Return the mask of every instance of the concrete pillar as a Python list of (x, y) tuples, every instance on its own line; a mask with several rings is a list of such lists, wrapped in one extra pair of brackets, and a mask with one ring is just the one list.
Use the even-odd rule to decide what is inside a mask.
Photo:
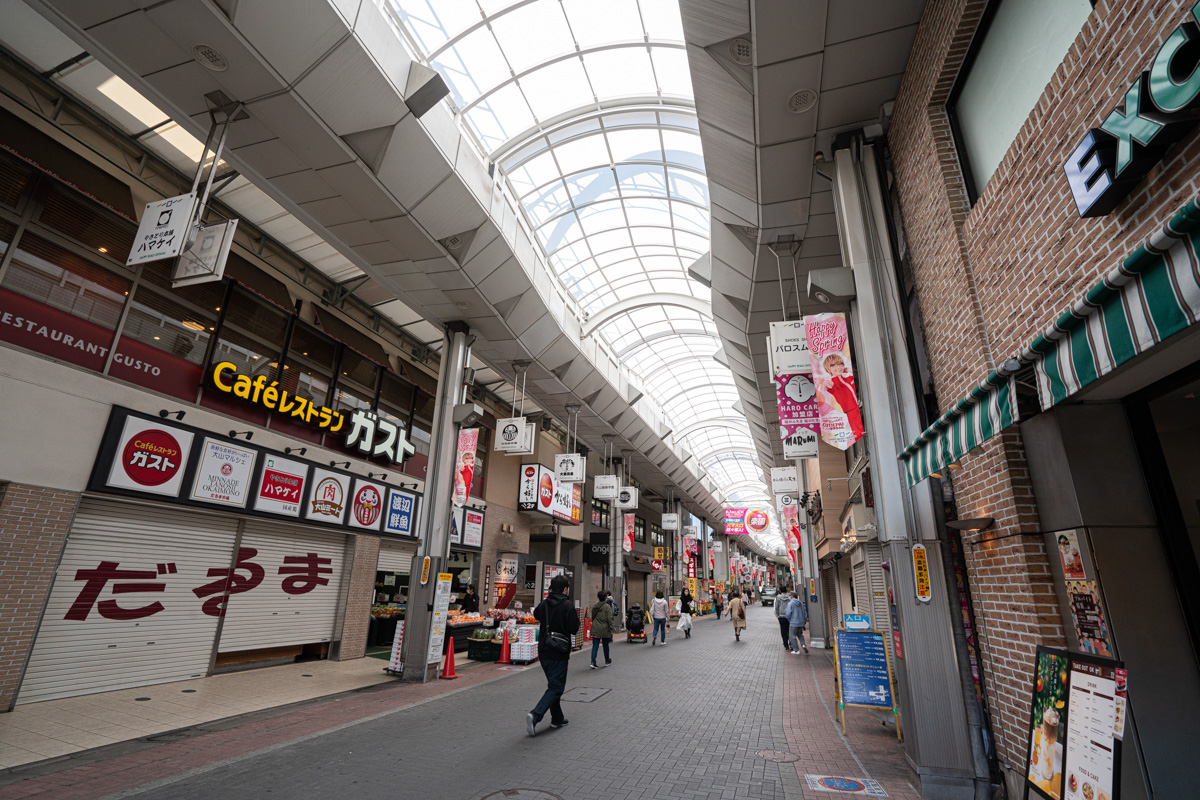
[[(441, 653), (430, 654), (432, 606), (437, 574), (447, 562), (450, 548), (449, 533), (458, 426), (454, 421), (454, 407), (462, 401), (464, 390), (464, 371), (470, 356), (469, 329), (463, 322), (451, 322), (444, 335), (425, 493), (421, 546), (413, 566), (403, 642), (403, 681), (408, 682), (427, 682), (437, 679)], [(431, 558), (429, 578), (423, 586), (420, 582), (423, 557)]]

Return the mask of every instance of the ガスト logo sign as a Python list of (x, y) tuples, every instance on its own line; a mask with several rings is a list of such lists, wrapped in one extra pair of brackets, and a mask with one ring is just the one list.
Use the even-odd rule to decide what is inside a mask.
[(143, 486), (157, 486), (165, 483), (175, 476), (181, 467), (180, 446), (174, 437), (162, 430), (151, 429), (139, 433), (131, 438), (125, 446), (122, 456), (124, 469), (129, 478)]

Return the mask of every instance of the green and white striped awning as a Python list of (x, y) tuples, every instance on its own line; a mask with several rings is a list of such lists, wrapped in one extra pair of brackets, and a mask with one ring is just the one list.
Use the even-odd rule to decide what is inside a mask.
[(1022, 365), (1034, 365), (1041, 408), (1045, 411), (1160, 342), (1192, 325), (1200, 316), (1200, 200), (1193, 200), (1126, 258), (1024, 350), (995, 371), (926, 430), (898, 456), (905, 464), (910, 486), (925, 479), (1017, 421), (1014, 374)]
[(935, 473), (958, 461), (961, 456), (1014, 423), (1016, 419), (1015, 385), (1009, 372), (995, 371), (936, 421), (899, 455), (905, 465), (909, 484), (914, 485)]
[(1018, 357), (1025, 363), (1034, 363), (1041, 408), (1046, 410), (1160, 342), (1194, 324), (1200, 315), (1200, 204), (1193, 200), (1065, 313)]

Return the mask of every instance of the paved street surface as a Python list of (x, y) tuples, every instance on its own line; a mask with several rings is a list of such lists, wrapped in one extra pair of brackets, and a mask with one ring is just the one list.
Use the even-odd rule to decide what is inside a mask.
[[(483, 798), (496, 793), (512, 800), (624, 800), (628, 798), (776, 799), (835, 800), (840, 794), (810, 789), (806, 775), (878, 780), (888, 797), (915, 800), (892, 729), (881, 726), (878, 716), (862, 709), (850, 711), (846, 740), (832, 723), (832, 660), (824, 651), (794, 657), (784, 652), (772, 609), (753, 606), (744, 640), (735, 643), (728, 620), (700, 619), (690, 641), (673, 631), (665, 648), (614, 642), (613, 667), (587, 670), (588, 649), (573, 656), (567, 691), (580, 699), (563, 703), (570, 725), (553, 731), (544, 720), (535, 739), (525, 734), (523, 717), (546, 685), (540, 667), (509, 671), (487, 665), (464, 671), (462, 679), (429, 686), (391, 685), (289, 708), (256, 714), (71, 756), (65, 760), (0, 773), (0, 797), (188, 799), (296, 797)], [(757, 755), (768, 750), (797, 760), (781, 763)]]

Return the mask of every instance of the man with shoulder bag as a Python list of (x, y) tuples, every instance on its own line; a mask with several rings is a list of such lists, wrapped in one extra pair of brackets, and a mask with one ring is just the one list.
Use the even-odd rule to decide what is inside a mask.
[(579, 631), (579, 620), (573, 603), (567, 596), (569, 584), (567, 576), (559, 575), (553, 578), (546, 599), (535, 608), (534, 615), (540, 623), (539, 644), (539, 659), (547, 680), (547, 689), (533, 710), (527, 713), (525, 717), (528, 736), (536, 736), (536, 727), (548, 710), (551, 715), (551, 728), (559, 728), (568, 724), (559, 702), (565, 690), (569, 661), (572, 650), (570, 636)]

